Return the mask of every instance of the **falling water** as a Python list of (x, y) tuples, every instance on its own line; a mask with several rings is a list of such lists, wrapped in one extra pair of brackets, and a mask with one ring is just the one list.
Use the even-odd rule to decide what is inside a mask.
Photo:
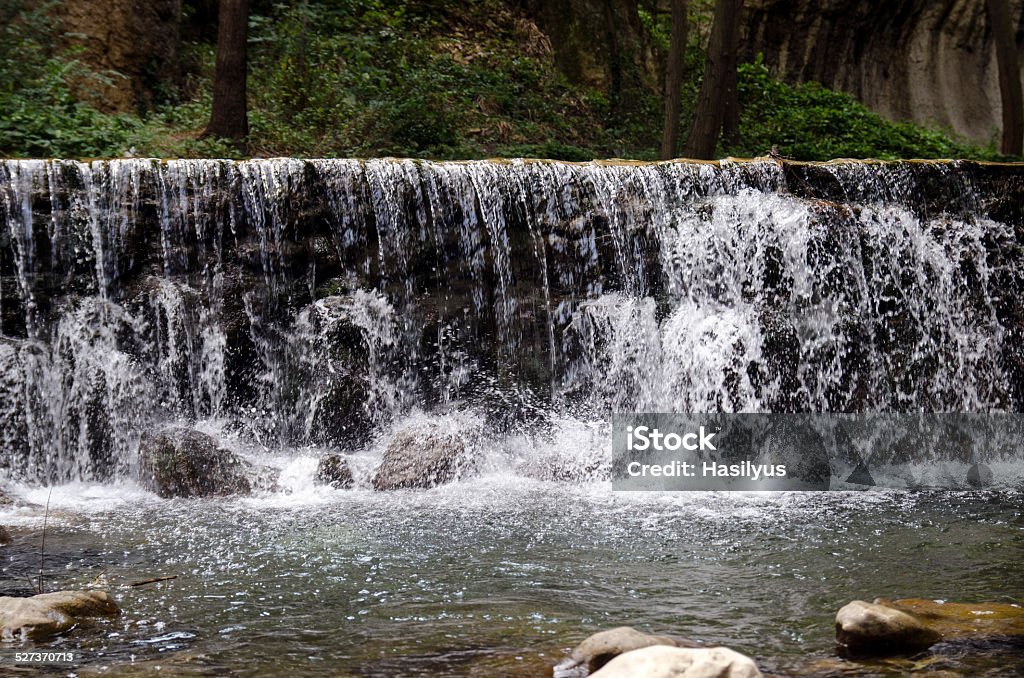
[(10, 475), (29, 480), (109, 479), (131, 473), (142, 430), (167, 422), (219, 419), (268, 449), (313, 444), (351, 449), (366, 445), (381, 427), (413, 409), (477, 409), (496, 428), (529, 427), (540, 417), (599, 421), (620, 410), (699, 412), (1016, 412), (1024, 405), (1021, 220), (1002, 198), (1020, 182), (1019, 169), (965, 163), (786, 165), (768, 161), (710, 164), (575, 164), (521, 161), (455, 163), (281, 159), (238, 162), (205, 160), (2, 161), (0, 169), (0, 456)]

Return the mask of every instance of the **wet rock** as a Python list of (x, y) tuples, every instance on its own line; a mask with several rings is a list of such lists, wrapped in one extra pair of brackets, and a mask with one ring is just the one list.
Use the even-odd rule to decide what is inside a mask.
[(912, 616), (930, 629), (942, 635), (943, 640), (954, 640), (962, 638), (1024, 636), (1024, 606), (1002, 603), (953, 603), (922, 599), (906, 599), (890, 600), (879, 598), (874, 603), (900, 611)]
[(942, 634), (930, 628), (910, 614), (876, 602), (853, 601), (839, 610), (835, 623), (837, 642), (847, 650), (856, 654), (869, 654), (886, 655), (913, 652), (926, 648), (941, 640)]
[(631, 651), (614, 658), (592, 676), (598, 678), (761, 678), (762, 674), (752, 659), (727, 648), (685, 648), (656, 645)]
[(975, 488), (987, 487), (992, 484), (994, 476), (992, 470), (988, 465), (981, 463), (975, 463), (969, 468), (966, 478), (968, 485)]
[(648, 634), (629, 627), (618, 627), (591, 635), (577, 646), (572, 652), (569, 658), (557, 665), (554, 671), (556, 678), (573, 678), (586, 676), (598, 670), (619, 655), (643, 648), (660, 645), (664, 646), (693, 648), (699, 646), (691, 641), (660, 635)]
[(845, 481), (851, 484), (857, 484), (869, 486), (873, 486), (876, 484), (866, 462), (861, 460)]
[(354, 482), (352, 473), (345, 459), (339, 454), (330, 454), (320, 459), (314, 479), (317, 484), (330, 486), (336, 489), (347, 489), (352, 487)]
[(6, 527), (0, 526), (0, 545), (5, 545), (11, 543), (12, 537)]
[(442, 431), (438, 426), (406, 429), (396, 434), (388, 445), (381, 464), (376, 471), (372, 480), (375, 490), (388, 490), (412, 488), (431, 488), (454, 480), (472, 467), (471, 461), (468, 457), (465, 444), (461, 437), (452, 433)]
[(67, 631), (82, 621), (89, 618), (115, 616), (120, 614), (120, 608), (105, 591), (60, 591), (24, 598), (0, 597), (0, 635), (4, 640), (25, 639), (44, 639)]
[(165, 498), (219, 496), (250, 493), (252, 486), (246, 475), (247, 465), (231, 452), (218, 447), (216, 441), (212, 437), (192, 429), (182, 428), (171, 428), (152, 434), (144, 434), (140, 446), (140, 482), (148, 489)]

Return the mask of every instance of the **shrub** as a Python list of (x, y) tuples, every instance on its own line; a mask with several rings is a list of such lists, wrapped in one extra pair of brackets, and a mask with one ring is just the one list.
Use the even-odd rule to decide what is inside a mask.
[(827, 160), (837, 158), (874, 158), (878, 159), (971, 157), (984, 159), (998, 157), (992, 149), (981, 149), (954, 139), (944, 133), (903, 122), (892, 122), (871, 111), (847, 94), (830, 90), (814, 82), (790, 85), (772, 77), (759, 56), (756, 62), (740, 65), (738, 87), (741, 115), (738, 142), (724, 148), (726, 153), (739, 156), (764, 155), (775, 145), (782, 155), (802, 160)]
[(38, 157), (90, 157), (119, 155), (130, 146), (130, 141), (142, 125), (136, 117), (124, 115), (106, 115), (74, 97), (69, 83), (104, 82), (103, 78), (83, 67), (74, 57), (74, 51), (59, 51), (54, 38), (54, 28), (49, 16), (53, 3), (38, 5), (21, 0), (5, 3), (0, 28), (0, 155)]

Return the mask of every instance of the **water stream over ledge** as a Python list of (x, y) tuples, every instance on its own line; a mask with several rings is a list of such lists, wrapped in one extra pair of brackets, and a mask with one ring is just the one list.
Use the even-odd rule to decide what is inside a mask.
[[(0, 506), (0, 525), (11, 526), (16, 540), (1, 550), (5, 593), (24, 594), (38, 570), (38, 531), (51, 486), (46, 587), (81, 586), (102, 573), (111, 584), (176, 574), (175, 581), (116, 592), (126, 616), (80, 629), (47, 647), (79, 647), (89, 659), (77, 674), (150, 675), (158, 665), (175, 675), (545, 675), (565, 650), (595, 630), (625, 624), (729, 645), (781, 674), (903, 675), (906, 666), (811, 665), (832, 658), (832, 616), (849, 599), (881, 596), (1024, 602), (1024, 453), (1018, 440), (991, 460), (997, 489), (949, 492), (718, 494), (612, 493), (608, 480), (611, 412), (1022, 412), (1024, 408), (1024, 168), (963, 162), (790, 164), (770, 161), (654, 164), (277, 159), (244, 161), (0, 161), (0, 482), (32, 506)], [(136, 486), (141, 434), (170, 425), (198, 428), (247, 460), (282, 470), (273, 489), (238, 498), (162, 500)], [(425, 422), (462, 435), (479, 461), (476, 476), (426, 492), (374, 492), (368, 481), (394, 431)], [(1021, 647), (999, 645), (938, 653), (921, 670), (992, 676), (1024, 671)], [(312, 483), (318, 456), (342, 452), (357, 477), (354, 490), (335, 490)], [(923, 466), (968, 464), (950, 448), (914, 461)]]

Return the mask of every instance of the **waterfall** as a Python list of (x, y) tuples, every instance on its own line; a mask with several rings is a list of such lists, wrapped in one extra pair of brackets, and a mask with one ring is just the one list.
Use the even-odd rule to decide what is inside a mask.
[(11, 477), (44, 482), (116, 478), (132, 472), (141, 431), (168, 422), (221, 419), (266, 448), (311, 444), (350, 449), (364, 445), (381, 427), (414, 408), (478, 408), (496, 431), (527, 427), (539, 416), (609, 419), (613, 411), (728, 412), (1019, 412), (1024, 404), (1024, 231), (1021, 168), (964, 162), (799, 164), (765, 161), (706, 163), (564, 163), (520, 160), (447, 163), (406, 160), (131, 160), (89, 161), (0, 160), (0, 461)]

